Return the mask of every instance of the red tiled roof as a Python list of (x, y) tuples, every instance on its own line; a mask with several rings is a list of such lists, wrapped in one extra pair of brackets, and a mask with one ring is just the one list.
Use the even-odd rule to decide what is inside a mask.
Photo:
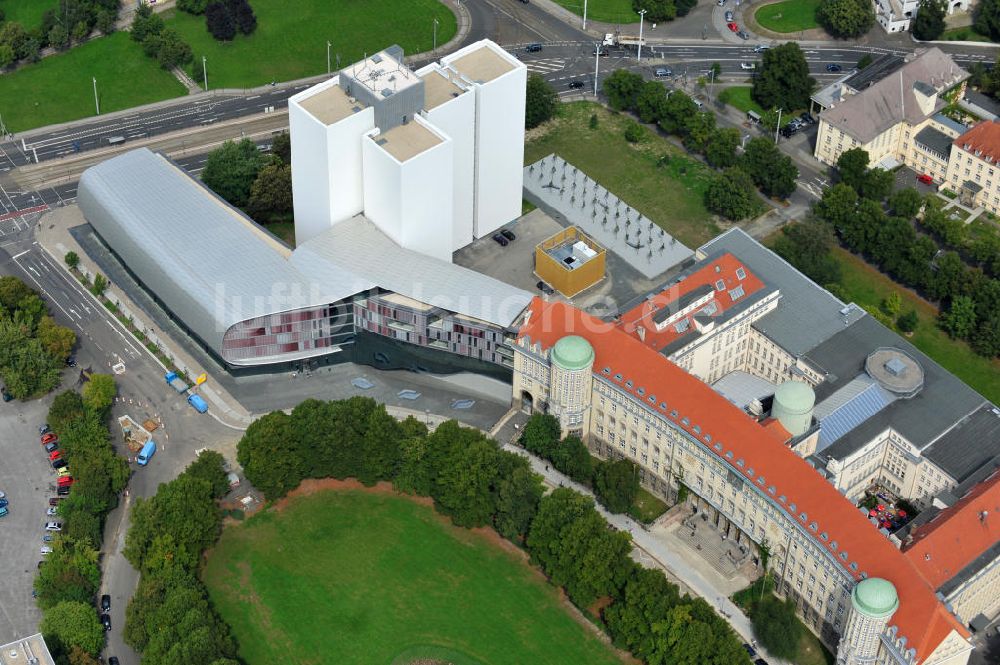
[(1000, 161), (1000, 122), (987, 120), (979, 123), (971, 129), (954, 140), (954, 145), (975, 154), (977, 151), (981, 151), (981, 158), (991, 157), (994, 163)]
[[(696, 331), (691, 322), (684, 332), (678, 333), (675, 328), (675, 322), (658, 333), (652, 316), (664, 308), (676, 309), (677, 300), (703, 286), (710, 286), (715, 292), (712, 299), (716, 304), (717, 312), (714, 316), (720, 317), (729, 309), (746, 301), (751, 295), (764, 288), (764, 283), (754, 275), (731, 254), (727, 253), (707, 263), (704, 267), (689, 275), (682, 282), (670, 286), (622, 315), (619, 324), (622, 329), (658, 351), (675, 341)], [(734, 299), (727, 293), (743, 284), (744, 295)], [(738, 268), (743, 268), (747, 276), (742, 280), (735, 274)], [(724, 289), (719, 290), (716, 283), (722, 280)], [(639, 337), (639, 327), (644, 328), (643, 337)], [(695, 311), (683, 318), (692, 319)]]
[[(529, 307), (529, 319), (518, 335), (548, 349), (564, 335), (577, 334), (588, 340), (595, 350), (594, 371), (699, 440), (703, 446), (780, 505), (829, 551), (847, 572), (859, 580), (861, 573), (890, 580), (896, 587), (900, 605), (892, 620), (922, 661), (954, 630), (967, 637), (968, 633), (938, 600), (906, 556), (881, 535), (865, 516), (804, 460), (784, 445), (784, 436), (775, 428), (762, 427), (716, 392), (622, 330), (562, 302), (545, 303), (536, 297)], [(857, 563), (857, 571), (850, 569), (850, 563)], [(829, 534), (829, 540), (821, 539), (824, 532)], [(649, 396), (655, 396), (655, 404), (650, 403)]]
[(912, 539), (904, 545), (903, 551), (927, 582), (935, 589), (939, 588), (977, 558), (982, 553), (1000, 541), (1000, 470), (974, 488), (956, 504), (942, 511), (929, 522), (914, 529), (911, 534)]

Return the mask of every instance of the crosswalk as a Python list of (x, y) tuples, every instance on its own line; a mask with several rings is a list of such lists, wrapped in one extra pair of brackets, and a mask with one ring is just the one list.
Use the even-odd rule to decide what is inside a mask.
[(564, 69), (566, 64), (566, 60), (562, 58), (551, 58), (535, 60), (525, 63), (529, 72), (543, 75)]

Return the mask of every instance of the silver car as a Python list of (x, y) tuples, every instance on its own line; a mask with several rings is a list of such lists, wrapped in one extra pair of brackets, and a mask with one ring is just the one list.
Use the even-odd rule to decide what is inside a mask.
[(734, 20), (734, 13), (731, 11), (726, 11), (725, 14), (725, 20), (728, 24), (728, 22), (733, 22)]
[(45, 523), (45, 531), (53, 531), (58, 532), (62, 530), (62, 525), (60, 522), (53, 521)]

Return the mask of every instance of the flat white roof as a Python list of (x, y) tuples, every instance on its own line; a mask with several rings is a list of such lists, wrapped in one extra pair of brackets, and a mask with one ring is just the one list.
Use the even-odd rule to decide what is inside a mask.
[(297, 100), (300, 106), (311, 114), (318, 120), (326, 125), (331, 125), (363, 109), (365, 105), (357, 100), (350, 98), (338, 84), (334, 83), (325, 88), (318, 90), (312, 95)]
[(467, 90), (458, 85), (447, 76), (445, 72), (435, 68), (421, 75), (425, 85), (425, 101), (424, 108), (429, 111), (463, 94)]
[(441, 60), (444, 64), (454, 67), (460, 74), (473, 81), (484, 83), (491, 81), (523, 65), (515, 60), (498, 46), (484, 40), (467, 47)]
[(442, 139), (426, 127), (416, 122), (411, 122), (395, 127), (372, 138), (381, 148), (400, 162), (404, 162), (429, 149), (441, 143)]

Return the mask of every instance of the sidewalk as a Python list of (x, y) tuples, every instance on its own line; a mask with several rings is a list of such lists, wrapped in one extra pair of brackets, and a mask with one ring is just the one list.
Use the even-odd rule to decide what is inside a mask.
[[(100, 272), (98, 267), (89, 257), (69, 231), (70, 227), (86, 223), (77, 206), (53, 209), (44, 215), (35, 229), (37, 242), (53, 259), (56, 264), (69, 272), (65, 262), (65, 254), (73, 250), (79, 257), (78, 269), (92, 280), (94, 275)], [(205, 372), (204, 368), (183, 350), (172, 343), (168, 335), (159, 328), (120, 290), (110, 282), (104, 295), (153, 344), (181, 371), (192, 379)], [(225, 426), (243, 431), (254, 418), (236, 400), (217, 384), (210, 386), (204, 383), (199, 390), (210, 404), (209, 415)], [(158, 365), (166, 372), (167, 368), (147, 347), (128, 332), (116, 317), (108, 313), (109, 317), (120, 329)], [(100, 310), (106, 309), (102, 303), (95, 303)]]

